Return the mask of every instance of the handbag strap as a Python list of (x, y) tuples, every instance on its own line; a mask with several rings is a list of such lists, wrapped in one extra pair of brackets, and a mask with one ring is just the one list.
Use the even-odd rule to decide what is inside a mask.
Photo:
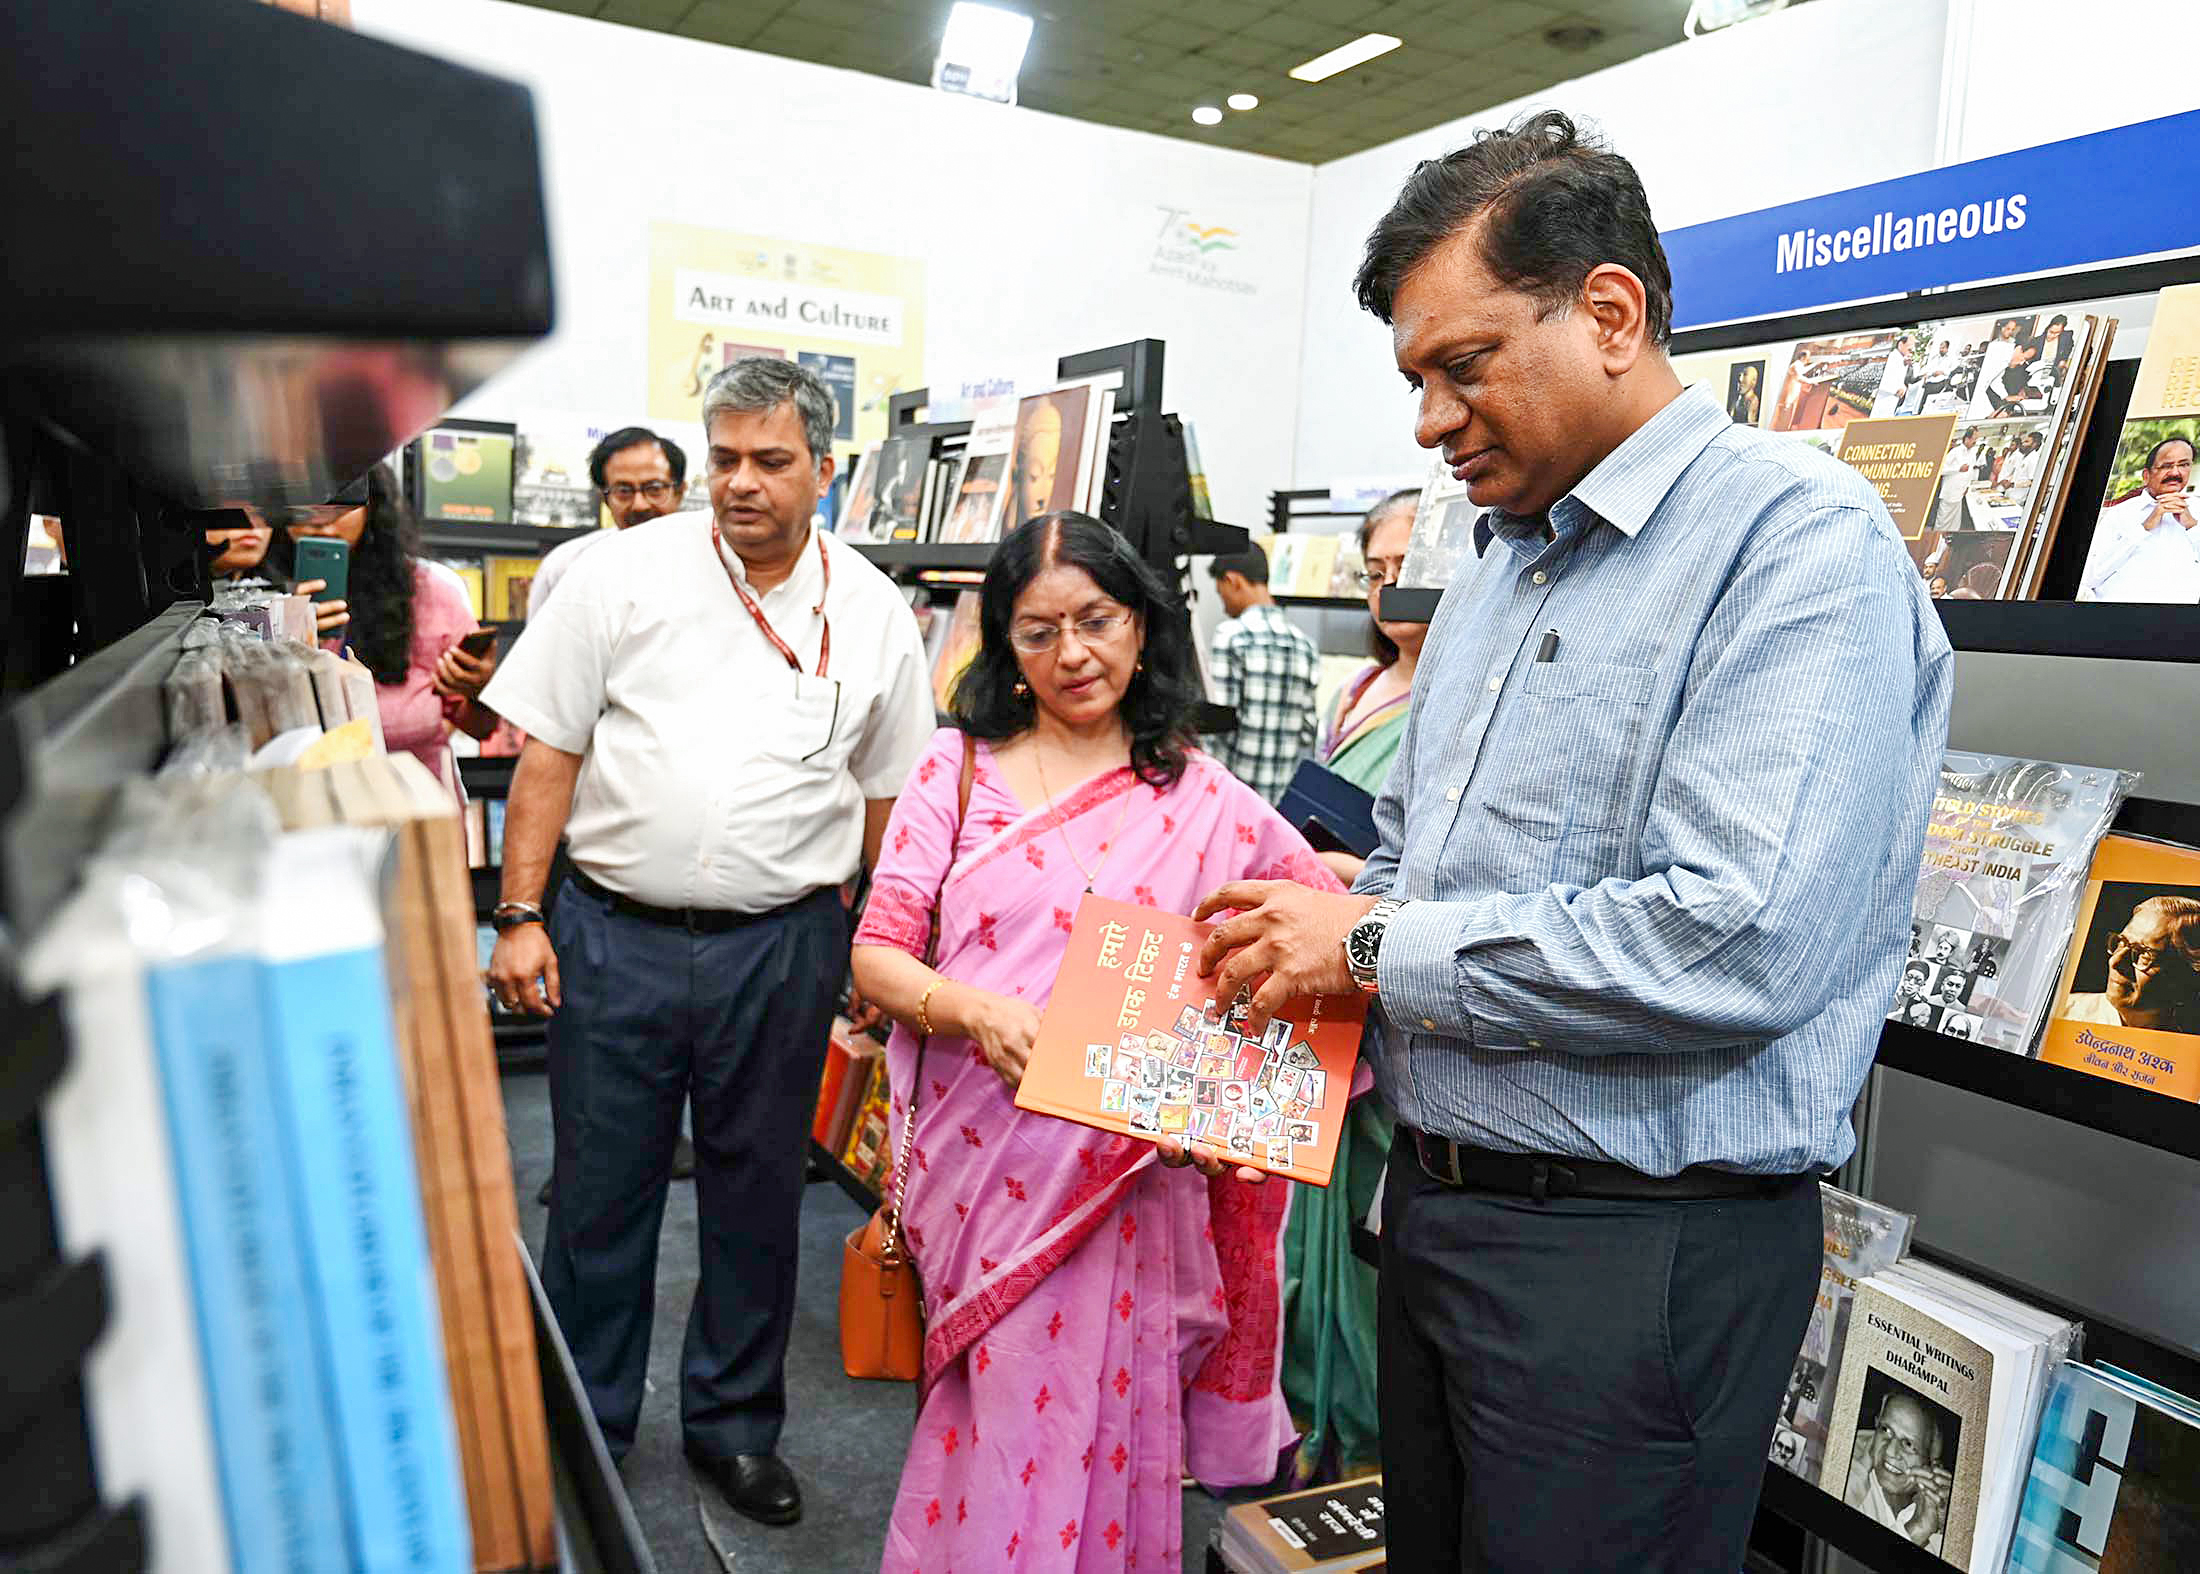
[[(894, 1191), (881, 1256), (890, 1261), (903, 1256), (901, 1222), (918, 1103), (922, 1093), (924, 1060), (929, 1034), (918, 1037), (915, 1073), (903, 1135), (894, 1170)], [(954, 868), (974, 780), (975, 762), (975, 741), (967, 732), (963, 734), (956, 816), (948, 850), (948, 857), (931, 910), (926, 949), (926, 966), (934, 966), (937, 959), (943, 893)]]

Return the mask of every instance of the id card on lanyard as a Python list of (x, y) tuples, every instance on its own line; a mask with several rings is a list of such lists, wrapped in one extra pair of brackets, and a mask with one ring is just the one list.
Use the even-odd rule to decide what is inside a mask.
[[(822, 620), (820, 651), (816, 675), (805, 674), (793, 649), (774, 627), (725, 557), (721, 532), (714, 517), (711, 526), (712, 549), (742, 605), (794, 674), (793, 714), (802, 733), (798, 742), (804, 745), (815, 736), (815, 747), (806, 747), (799, 759), (806, 762), (825, 752), (837, 729), (841, 685), (828, 675), (832, 631), (825, 606), (830, 586), (830, 560), (820, 536), (817, 541), (821, 570), (820, 599), (811, 611)], [(822, 737), (812, 720), (822, 720)]]

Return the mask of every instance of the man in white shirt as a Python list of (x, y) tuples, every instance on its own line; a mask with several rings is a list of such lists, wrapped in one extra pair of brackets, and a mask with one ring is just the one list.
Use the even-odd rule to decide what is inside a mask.
[[(775, 1451), (786, 1410), (784, 1376), (807, 1138), (849, 935), (838, 887), (875, 855), (892, 803), (935, 723), (916, 623), (896, 588), (852, 549), (809, 525), (831, 473), (832, 395), (798, 363), (759, 357), (738, 360), (711, 380), (703, 401), (711, 511), (671, 515), (619, 533), (584, 555), (514, 647), (493, 684), (501, 709), (530, 735), (510, 792), (491, 986), (506, 1003), (549, 1018), (556, 1179), (543, 1255), (543, 1280), (613, 1455), (632, 1445), (644, 1391), (658, 1236), (682, 1099), (693, 1101), (702, 1264), (681, 1361), (685, 1451), (739, 1512), (775, 1525), (800, 1517), (800, 1488)], [(541, 888), (561, 829), (568, 836), (572, 869), (545, 927)]]
[(2077, 599), (2189, 603), (2200, 601), (2200, 540), (2188, 491), (2196, 445), (2186, 436), (2171, 436), (2158, 441), (2148, 454), (2139, 492), (2101, 512), (2080, 582)]
[(2020, 498), (2028, 496), (2030, 490), (2038, 480), (2042, 461), (2041, 437), (2037, 431), (2026, 431), (2019, 436), (2016, 448), (2004, 464), (1998, 480), (2003, 490)]
[(1978, 431), (1974, 426), (1964, 430), (1958, 443), (1949, 450), (1940, 469), (1939, 497), (1934, 528), (1945, 534), (1963, 526), (1968, 487), (1979, 466)]
[[(678, 445), (642, 427), (627, 427), (608, 434), (592, 451), (587, 462), (591, 478), (602, 497), (616, 530), (624, 530), (675, 510), (682, 499), (686, 476), (686, 456)], [(529, 594), (530, 615), (538, 614), (563, 576), (583, 554), (611, 536), (611, 531), (596, 531), (560, 544), (540, 560)]]

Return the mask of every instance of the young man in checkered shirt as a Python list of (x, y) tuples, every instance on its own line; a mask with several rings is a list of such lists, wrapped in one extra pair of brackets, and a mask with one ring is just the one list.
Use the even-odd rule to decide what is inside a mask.
[(1242, 553), (1215, 556), (1210, 567), (1227, 618), (1212, 635), (1211, 662), (1216, 701), (1237, 711), (1236, 731), (1206, 740), (1209, 750), (1238, 777), (1273, 803), (1280, 797), (1300, 761), (1311, 756), (1316, 738), (1316, 692), (1320, 659), (1314, 641), (1288, 621), (1269, 590), (1269, 566), (1265, 551), (1255, 546)]

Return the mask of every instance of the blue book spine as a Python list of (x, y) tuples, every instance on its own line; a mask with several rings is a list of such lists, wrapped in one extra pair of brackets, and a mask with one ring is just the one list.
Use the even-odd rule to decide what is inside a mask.
[(343, 1514), (311, 1324), (304, 1265), (298, 1250), (291, 1182), (283, 1162), (280, 1119), (264, 1046), (255, 961), (231, 958), (151, 969), (145, 984), (162, 1085), (225, 1513), (237, 1574), (313, 1574), (348, 1570)]
[(308, 1276), (333, 1407), (354, 1567), (364, 1574), (469, 1574), (471, 1544), (417, 1174), (380, 949), (372, 947), (262, 962), (262, 981), (295, 1182)]

